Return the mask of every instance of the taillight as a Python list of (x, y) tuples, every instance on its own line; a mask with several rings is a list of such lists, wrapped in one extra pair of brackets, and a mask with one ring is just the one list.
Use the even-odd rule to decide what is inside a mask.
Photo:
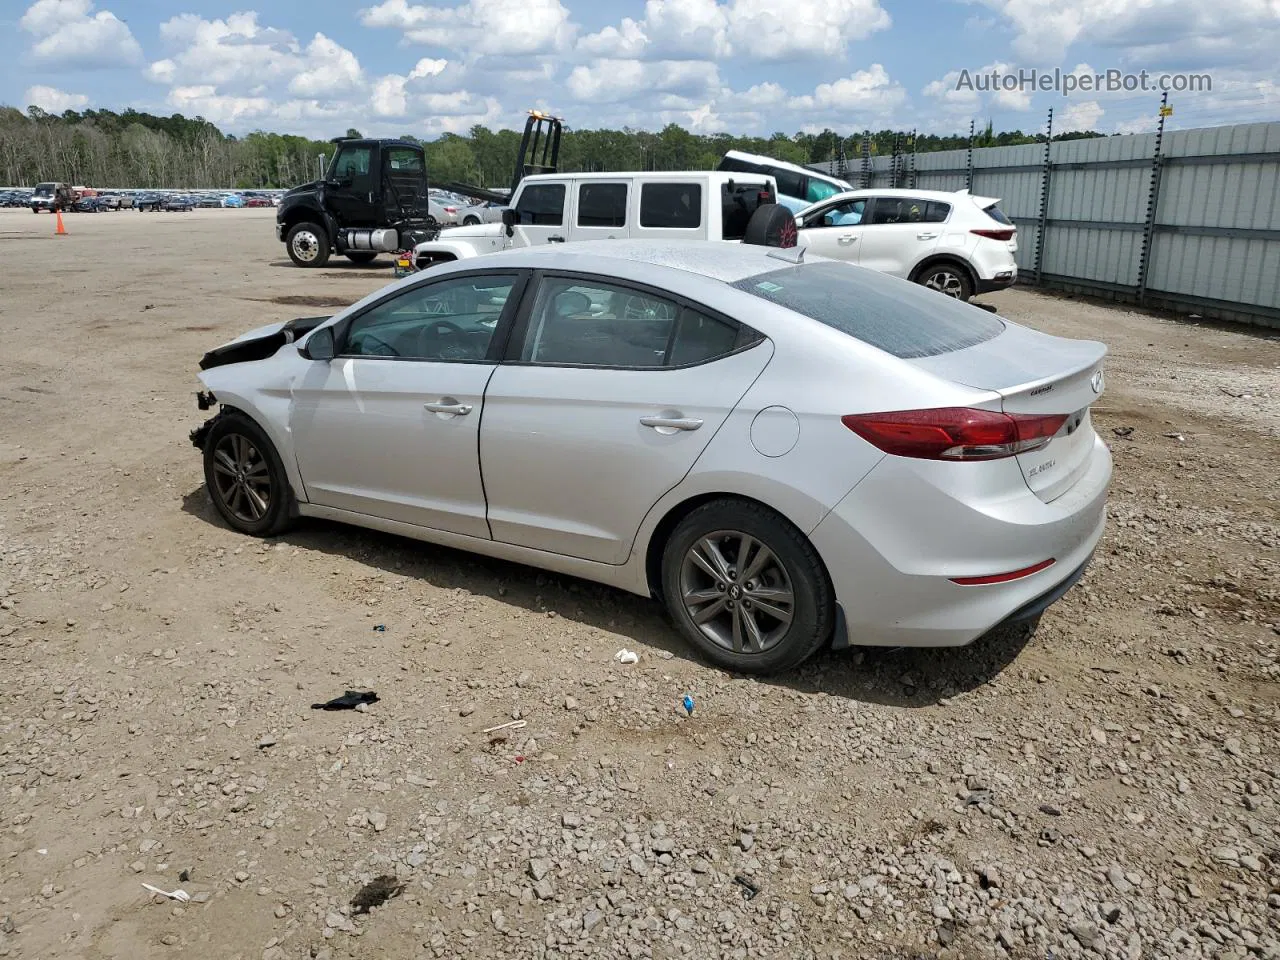
[(445, 212), (452, 215), (457, 213), (457, 208), (452, 206), (444, 207)]
[(1016, 228), (1007, 228), (1005, 229), (971, 229), (970, 233), (983, 237), (1000, 241), (1008, 241), (1013, 239), (1016, 233)]
[(919, 459), (968, 461), (1001, 459), (1045, 447), (1067, 419), (1065, 414), (1041, 415), (1011, 414), (972, 408), (936, 408), (843, 416), (841, 420), (844, 425), (885, 453)]

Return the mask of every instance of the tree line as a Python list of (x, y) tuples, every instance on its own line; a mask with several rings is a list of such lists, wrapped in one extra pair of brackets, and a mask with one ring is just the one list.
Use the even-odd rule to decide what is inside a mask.
[[(85, 110), (51, 114), (32, 106), (25, 112), (0, 105), (0, 185), (29, 186), (48, 179), (100, 187), (241, 189), (289, 187), (318, 177), (319, 157), (330, 157), (335, 147), (330, 142), (260, 131), (241, 137), (229, 135), (204, 118), (164, 117), (136, 111)], [(850, 171), (856, 170), (866, 141), (872, 155), (961, 149), (969, 145), (969, 136), (942, 136), (891, 130), (781, 134), (764, 137), (695, 134), (673, 123), (660, 130), (564, 130), (559, 166), (568, 171), (712, 169), (727, 150), (736, 149), (802, 164), (846, 159)], [(448, 134), (424, 144), (430, 180), (501, 188), (511, 181), (521, 133), (476, 125), (466, 135)], [(1016, 130), (996, 133), (989, 124), (974, 137), (974, 147), (1042, 142), (1045, 137)], [(1102, 136), (1092, 131), (1062, 135), (1059, 139)]]

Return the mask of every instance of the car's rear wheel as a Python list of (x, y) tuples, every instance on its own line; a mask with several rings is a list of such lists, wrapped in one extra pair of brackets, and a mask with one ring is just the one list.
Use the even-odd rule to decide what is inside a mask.
[(695, 508), (675, 527), (663, 551), (662, 584), (666, 604), (681, 633), (710, 660), (723, 667), (744, 673), (770, 674), (799, 665), (830, 638), (834, 614), (833, 593), (827, 573), (814, 548), (797, 528), (772, 510), (751, 501), (722, 498)]
[(331, 252), (327, 234), (321, 227), (313, 223), (304, 222), (297, 224), (290, 229), (286, 237), (286, 245), (291, 260), (300, 267), (319, 267), (326, 264)]
[(373, 262), (378, 255), (376, 251), (346, 251), (345, 256), (352, 262), (358, 264), (367, 264)]
[(953, 263), (940, 263), (926, 268), (917, 275), (916, 281), (922, 285), (948, 296), (967, 302), (973, 294), (973, 286), (966, 270)]
[(210, 429), (204, 443), (204, 470), (207, 489), (216, 509), (233, 529), (254, 536), (270, 536), (283, 531), (291, 523), (290, 490), (287, 475), (273, 444), (259, 425), (240, 413), (226, 413), (216, 419)]

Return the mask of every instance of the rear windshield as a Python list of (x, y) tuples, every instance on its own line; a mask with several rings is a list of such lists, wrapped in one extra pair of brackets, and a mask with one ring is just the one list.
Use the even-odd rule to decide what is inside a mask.
[(748, 222), (761, 203), (773, 203), (777, 201), (772, 188), (767, 182), (750, 182), (729, 180), (721, 187), (722, 237), (726, 240), (741, 240), (745, 235)]
[(981, 309), (950, 298), (922, 286), (843, 263), (826, 261), (802, 264), (742, 279), (732, 286), (817, 321), (901, 359), (929, 357), (970, 347), (998, 336), (1004, 329), (1003, 321)]
[(1007, 226), (1013, 226), (1012, 222), (1003, 211), (999, 209), (998, 205), (994, 204), (984, 208), (984, 212), (990, 217), (997, 222)]

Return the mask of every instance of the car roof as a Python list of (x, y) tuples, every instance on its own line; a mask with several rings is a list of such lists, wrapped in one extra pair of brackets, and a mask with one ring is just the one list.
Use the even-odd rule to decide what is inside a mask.
[(984, 198), (977, 197), (964, 190), (956, 191), (948, 191), (902, 188), (862, 188), (844, 192), (824, 199), (823, 204), (842, 198), (852, 198), (878, 196), (893, 197), (907, 197), (931, 200), (937, 200), (954, 203), (961, 199), (979, 200)]
[(765, 164), (819, 179), (825, 182), (837, 184), (846, 184), (846, 180), (823, 173), (804, 166), (762, 155), (753, 154), (737, 150), (730, 150), (725, 153), (726, 157), (738, 159), (748, 162), (760, 164)]
[[(777, 248), (740, 243), (699, 240), (659, 240), (619, 239), (606, 242), (592, 241), (518, 248), (486, 255), (483, 259), (486, 263), (502, 263), (505, 267), (554, 270), (573, 270), (610, 275), (619, 267), (618, 261), (676, 270), (727, 283), (790, 266), (794, 261), (769, 255), (777, 252)], [(479, 265), (479, 260), (460, 262)]]
[(692, 171), (627, 171), (535, 174), (524, 177), (521, 182), (561, 182), (569, 179), (586, 180), (614, 181), (625, 178), (642, 177), (647, 180), (657, 181), (666, 180), (712, 180), (716, 181), (739, 180), (750, 178), (773, 179), (766, 173), (745, 173), (726, 171)]

